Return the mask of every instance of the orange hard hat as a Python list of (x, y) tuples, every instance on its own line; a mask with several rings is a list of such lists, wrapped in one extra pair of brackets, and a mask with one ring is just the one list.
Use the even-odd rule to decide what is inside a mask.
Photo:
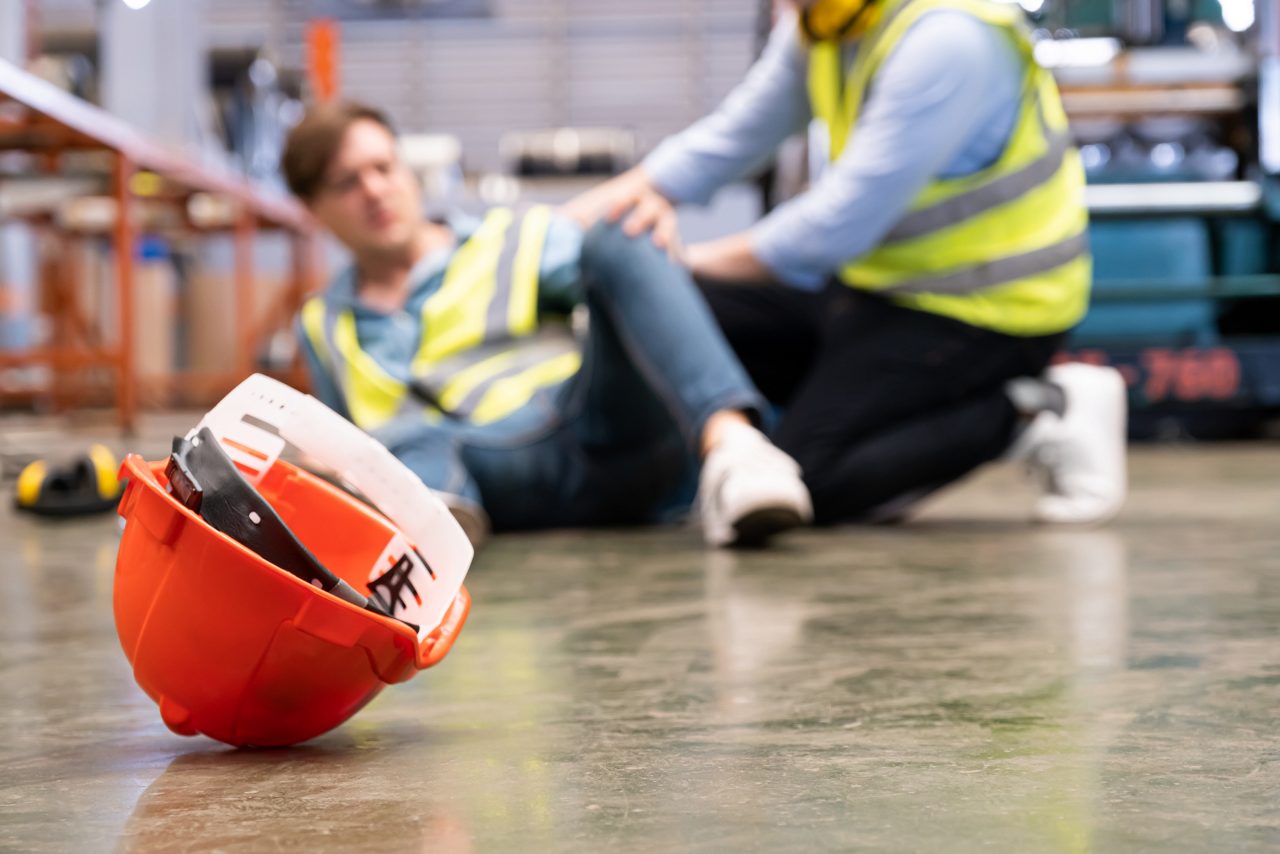
[[(392, 564), (407, 565), (407, 557), (395, 558), (395, 549), (411, 548), (418, 560), (425, 560), (395, 524), (361, 500), (284, 460), (274, 459), (251, 483), (258, 505), (348, 593), (332, 592), (270, 561), (244, 543), (249, 541), (215, 528), (175, 487), (181, 478), (175, 467), (180, 440), (170, 461), (148, 462), (136, 455), (126, 456), (120, 475), (129, 481), (118, 510), (125, 522), (115, 573), (114, 608), (117, 632), (138, 684), (158, 705), (167, 727), (182, 735), (203, 734), (231, 745), (282, 746), (307, 740), (340, 725), (372, 699), (386, 684), (404, 681), (444, 658), (470, 612), (470, 597), (459, 581), (445, 592), (450, 599), (432, 613), (432, 625), (415, 625), (384, 610), (374, 588)], [(257, 512), (246, 512), (256, 526), (262, 520)]]

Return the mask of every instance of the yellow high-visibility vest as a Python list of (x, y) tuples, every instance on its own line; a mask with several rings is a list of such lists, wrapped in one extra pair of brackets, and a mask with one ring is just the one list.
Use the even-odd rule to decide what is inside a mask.
[(422, 335), (406, 381), (393, 375), (360, 346), (353, 309), (333, 307), (321, 296), (311, 297), (302, 308), (302, 327), (322, 363), (328, 367), (343, 396), (354, 424), (370, 431), (403, 414), (442, 414), (481, 425), (499, 421), (524, 406), (540, 389), (563, 382), (577, 372), (581, 363), (580, 351), (570, 334), (539, 331), (537, 304), (540, 262), (551, 214), (547, 207), (535, 207), (517, 221), (510, 209), (493, 208), (473, 235), (458, 248), (445, 271), (441, 287), (424, 302), (421, 311)]
[(924, 14), (935, 9), (957, 9), (1004, 30), (1020, 49), (1026, 67), (1021, 107), (1012, 136), (997, 162), (976, 173), (956, 178), (936, 178), (923, 189), (877, 247), (839, 268), (838, 277), (853, 287), (884, 294), (900, 304), (1014, 336), (1040, 336), (1064, 331), (1077, 323), (1086, 311), (1092, 274), (1088, 243), (1083, 168), (1068, 135), (1067, 119), (1053, 76), (1035, 62), (1019, 8), (980, 0), (884, 0), (880, 18), (862, 40), (847, 77), (842, 68), (840, 44), (831, 40), (810, 45), (809, 91), (812, 113), (828, 126), (831, 160), (837, 159), (857, 130), (857, 119), (876, 72), (910, 27)]

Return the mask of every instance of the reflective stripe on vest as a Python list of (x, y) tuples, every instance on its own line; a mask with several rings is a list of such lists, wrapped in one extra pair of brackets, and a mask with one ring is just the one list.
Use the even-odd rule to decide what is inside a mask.
[(405, 384), (386, 372), (379, 363), (359, 346), (355, 317), (351, 309), (335, 310), (329, 307), (322, 296), (313, 296), (304, 304), (302, 312), (303, 327), (313, 347), (339, 388), (352, 421), (363, 429), (373, 429), (404, 411), (408, 389)]
[[(526, 403), (538, 388), (557, 383), (576, 373), (581, 361), (576, 343), (567, 328), (552, 327), (514, 341), (497, 341), (465, 351), (432, 367), (427, 373), (413, 377), (412, 384), (422, 397), (435, 400), (443, 411), (480, 423), (498, 420)], [(538, 370), (549, 365), (557, 366), (543, 371)], [(500, 383), (503, 390), (500, 394), (496, 389)], [(529, 392), (520, 398), (519, 393), (525, 390)]]
[(1044, 335), (1066, 330), (1080, 319), (1086, 309), (1091, 270), (1086, 233), (1087, 217), (1083, 196), (1083, 169), (1069, 139), (1066, 117), (1052, 76), (1035, 63), (1018, 8), (977, 0), (886, 0), (882, 17), (860, 45), (846, 79), (838, 42), (824, 42), (811, 45), (809, 87), (813, 114), (827, 123), (832, 161), (838, 158), (857, 129), (856, 120), (877, 70), (908, 30), (923, 14), (936, 9), (958, 9), (1006, 31), (1017, 44), (1027, 68), (1020, 111), (1008, 144), (994, 164), (972, 175), (932, 180), (875, 249), (839, 269), (838, 276), (850, 286), (887, 293), (898, 303), (1013, 335)]
[(360, 347), (353, 310), (330, 308), (320, 295), (304, 304), (301, 323), (312, 345), (339, 385), (354, 423), (371, 430), (400, 415), (427, 413), (427, 417), (446, 415), (484, 424), (503, 419), (527, 403), (539, 389), (564, 381), (578, 371), (581, 360), (576, 343), (567, 330), (537, 330), (537, 294), (541, 255), (550, 220), (550, 209), (536, 206), (521, 218), (518, 231), (512, 236), (513, 213), (505, 208), (492, 210), (474, 234), (453, 255), (439, 290), (426, 299), (421, 310), (422, 338), (406, 379), (397, 378)]

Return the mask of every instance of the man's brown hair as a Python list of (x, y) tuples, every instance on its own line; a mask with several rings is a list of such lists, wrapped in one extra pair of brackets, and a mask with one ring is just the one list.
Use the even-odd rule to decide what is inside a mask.
[(336, 153), (348, 128), (358, 120), (371, 120), (382, 126), (394, 135), (395, 131), (386, 115), (376, 108), (356, 101), (324, 102), (309, 108), (303, 118), (291, 131), (286, 140), (281, 160), (281, 169), (289, 189), (304, 202), (311, 202), (319, 190), (330, 162)]

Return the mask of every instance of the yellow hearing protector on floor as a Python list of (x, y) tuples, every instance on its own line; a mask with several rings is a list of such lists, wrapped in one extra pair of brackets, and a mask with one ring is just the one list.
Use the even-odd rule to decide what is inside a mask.
[(46, 460), (36, 460), (23, 469), (16, 482), (15, 506), (19, 509), (39, 515), (52, 516), (74, 516), (108, 511), (114, 508), (120, 499), (121, 490), (117, 475), (118, 465), (114, 455), (102, 444), (94, 444), (86, 452), (65, 465), (51, 466)]
[(875, 18), (874, 9), (878, 0), (814, 0), (801, 11), (801, 25), (806, 36), (813, 41), (825, 41), (834, 39), (855, 38), (865, 33)]

